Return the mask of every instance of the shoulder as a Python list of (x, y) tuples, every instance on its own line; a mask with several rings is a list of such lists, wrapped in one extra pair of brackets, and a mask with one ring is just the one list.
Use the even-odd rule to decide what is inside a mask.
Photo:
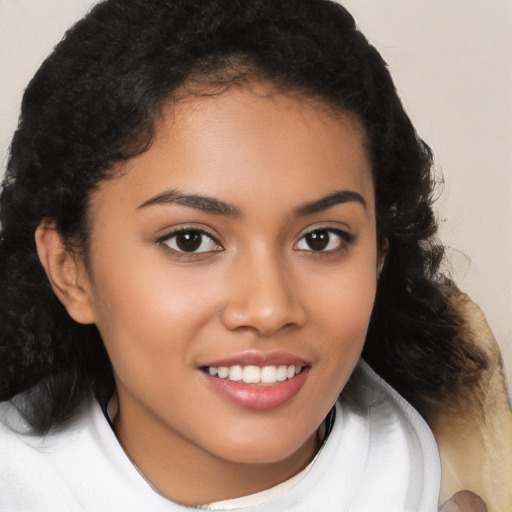
[(365, 361), (361, 360), (356, 367), (340, 398), (342, 404), (353, 412), (367, 416), (373, 425), (382, 427), (379, 432), (387, 431), (386, 425), (399, 427), (412, 436), (412, 439), (422, 444), (427, 451), (437, 453), (437, 447), (432, 433), (426, 422), (416, 410), (394, 389), (385, 381), (375, 373)]
[[(355, 494), (357, 503), (366, 496), (379, 496), (380, 501), (374, 504), (382, 510), (437, 510), (441, 477), (439, 453), (433, 434), (424, 420), (412, 406), (372, 370), (364, 361), (360, 361), (341, 395), (339, 409), (341, 416), (338, 428), (341, 428), (345, 437), (350, 435), (359, 440), (357, 452), (353, 456), (365, 461), (361, 465), (361, 479), (358, 485), (361, 490)], [(353, 507), (357, 510), (356, 502)]]
[(59, 477), (59, 472), (55, 465), (55, 456), (56, 446), (60, 446), (59, 450), (65, 453), (70, 443), (68, 434), (45, 436), (31, 435), (27, 424), (11, 402), (2, 402), (0, 406), (0, 451), (2, 455), (0, 459), (0, 509), (8, 511), (13, 510), (54, 510), (59, 506), (77, 505), (72, 494)]
[(401, 436), (415, 458), (416, 465), (423, 463), (425, 467), (431, 470), (436, 469), (436, 473), (440, 474), (440, 462), (437, 444), (433, 434), (428, 424), (414, 407), (383, 379), (375, 373), (365, 361), (361, 359), (346, 389), (346, 393), (353, 407), (366, 409), (375, 432), (379, 432), (384, 436)]
[(46, 511), (65, 510), (69, 512), (88, 510), (100, 510), (104, 512), (121, 511), (125, 512), (145, 510), (172, 512), (176, 506), (155, 493), (134, 467), (123, 450), (97, 402), (92, 401), (74, 421), (61, 430), (42, 436), (29, 434), (26, 423), (11, 403), (0, 403), (0, 504), (0, 511), (7, 512), (26, 510), (42, 512)]

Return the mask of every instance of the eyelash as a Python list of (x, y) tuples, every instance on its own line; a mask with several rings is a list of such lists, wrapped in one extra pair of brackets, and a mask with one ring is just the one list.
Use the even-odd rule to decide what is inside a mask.
[[(197, 256), (214, 252), (221, 252), (223, 247), (213, 235), (203, 229), (185, 227), (173, 231), (159, 238), (157, 242), (178, 257), (186, 257)], [(329, 227), (318, 227), (309, 231), (302, 235), (298, 242), (294, 243), (294, 249), (301, 252), (309, 252), (317, 255), (338, 253), (347, 249), (349, 245), (355, 241), (355, 236), (343, 230)], [(321, 240), (319, 236), (320, 243), (325, 242), (328, 244), (323, 248), (316, 250), (309, 245), (310, 249), (297, 247), (309, 236), (317, 236), (321, 234), (328, 234), (327, 240)], [(179, 235), (192, 235), (196, 239), (182, 240), (181, 242), (191, 242), (193, 250), (187, 251), (183, 247), (179, 247), (180, 243), (178, 240)], [(205, 242), (206, 237), (215, 247), (200, 251), (197, 251)], [(339, 238), (339, 240), (335, 247), (328, 248), (332, 243), (332, 234)], [(200, 243), (194, 248), (194, 243)]]
[[(355, 240), (355, 235), (340, 229), (329, 227), (317, 227), (302, 235), (298, 242), (293, 246), (298, 248), (297, 250), (305, 252), (310, 252), (316, 255), (327, 255), (339, 253), (347, 249)], [(309, 236), (319, 235), (317, 234), (328, 234), (327, 243), (326, 247), (324, 249), (316, 250), (312, 248), (306, 249), (296, 247)], [(338, 242), (335, 247), (328, 248), (332, 243), (332, 234), (339, 238)]]
[[(166, 250), (171, 252), (178, 257), (186, 257), (197, 256), (213, 252), (220, 252), (223, 248), (216, 238), (211, 234), (204, 230), (196, 228), (185, 227), (173, 231), (159, 238), (156, 242), (160, 245), (165, 246)], [(206, 238), (210, 240), (216, 247), (211, 249), (198, 252), (196, 250), (188, 251), (179, 249), (177, 237), (181, 235), (200, 235), (199, 244), (196, 249), (201, 247), (204, 243)], [(171, 247), (172, 241), (174, 241), (175, 247)]]

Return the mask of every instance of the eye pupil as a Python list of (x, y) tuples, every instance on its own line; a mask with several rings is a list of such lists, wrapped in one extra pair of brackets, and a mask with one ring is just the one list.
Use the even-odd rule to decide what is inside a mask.
[(197, 232), (190, 231), (186, 232), (180, 233), (176, 235), (176, 244), (179, 249), (184, 252), (192, 252), (196, 250), (200, 247), (202, 241), (202, 237), (201, 233)]
[(315, 251), (319, 251), (323, 250), (328, 246), (330, 239), (329, 233), (324, 230), (319, 230), (308, 233), (306, 236), (306, 241), (308, 245), (311, 249)]

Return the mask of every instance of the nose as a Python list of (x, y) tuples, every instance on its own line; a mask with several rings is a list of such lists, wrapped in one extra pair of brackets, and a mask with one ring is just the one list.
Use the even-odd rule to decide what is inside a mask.
[(295, 328), (303, 326), (307, 319), (307, 312), (302, 302), (297, 281), (293, 276), (293, 272), (278, 256), (271, 254), (261, 254), (246, 258), (240, 258), (230, 270), (229, 278), (229, 295), (221, 311), (221, 319), (227, 329), (239, 331), (252, 331), (262, 337), (268, 337), (286, 328)]

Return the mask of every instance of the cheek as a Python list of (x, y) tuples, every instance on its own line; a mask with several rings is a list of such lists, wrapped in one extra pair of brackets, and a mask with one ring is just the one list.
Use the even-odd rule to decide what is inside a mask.
[[(160, 361), (162, 354), (172, 352), (176, 361), (183, 360), (183, 348), (208, 320), (215, 310), (214, 297), (211, 290), (204, 284), (209, 278), (199, 272), (188, 272), (178, 271), (166, 263), (165, 258), (157, 259), (160, 264), (155, 264), (155, 259), (144, 258), (132, 251), (130, 256), (125, 256), (121, 265), (95, 265), (93, 276), (93, 304), (96, 322), (117, 373), (122, 373), (124, 368), (142, 369), (146, 366), (149, 368)], [(112, 261), (106, 254), (97, 253), (97, 262)]]
[(322, 317), (324, 322), (342, 333), (348, 328), (361, 329), (366, 329), (373, 307), (376, 291), (376, 258), (355, 258), (347, 264), (323, 274), (316, 273), (308, 289), (309, 301), (315, 307), (316, 317)]
[(348, 266), (328, 276), (315, 286), (308, 287), (309, 303), (312, 309), (310, 317), (314, 320), (314, 328), (319, 333), (324, 344), (323, 351), (332, 355), (330, 366), (346, 365), (350, 360), (355, 365), (364, 343), (374, 303), (376, 290), (376, 271), (375, 262), (372, 258), (370, 261)]

